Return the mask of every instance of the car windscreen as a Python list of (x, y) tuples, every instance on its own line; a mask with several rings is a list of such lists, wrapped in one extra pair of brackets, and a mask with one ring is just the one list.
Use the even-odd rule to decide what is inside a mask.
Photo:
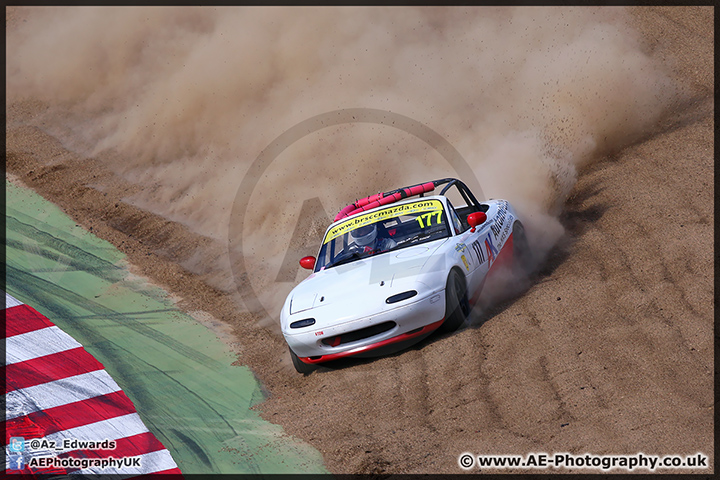
[(355, 261), (359, 259), (448, 237), (450, 232), (442, 202), (436, 199), (428, 199), (415, 202), (391, 206), (368, 213), (355, 216), (335, 226), (327, 231), (315, 267), (316, 271)]

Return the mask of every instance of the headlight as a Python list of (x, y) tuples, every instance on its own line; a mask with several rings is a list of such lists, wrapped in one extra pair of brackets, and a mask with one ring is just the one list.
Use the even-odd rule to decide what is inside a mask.
[(301, 328), (310, 326), (315, 324), (315, 319), (313, 318), (306, 318), (308, 319), (304, 319), (293, 322), (290, 324), (290, 328)]
[(413, 290), (408, 291), (404, 292), (391, 296), (386, 299), (386, 303), (389, 304), (395, 303), (403, 300), (411, 298), (417, 295), (417, 291)]

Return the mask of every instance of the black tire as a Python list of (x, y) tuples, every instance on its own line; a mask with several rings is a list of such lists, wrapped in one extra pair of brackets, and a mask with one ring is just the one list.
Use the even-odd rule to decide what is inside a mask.
[(452, 269), (448, 277), (446, 287), (446, 305), (445, 320), (438, 330), (439, 332), (446, 333), (455, 331), (464, 323), (470, 311), (470, 309), (465, 282), (457, 270)]
[(513, 272), (516, 277), (524, 277), (530, 275), (533, 269), (533, 258), (522, 223), (520, 221), (516, 221), (513, 225)]
[(317, 367), (315, 365), (309, 364), (302, 362), (296, 354), (289, 348), (291, 358), (294, 366), (297, 372), (302, 374), (307, 375), (314, 371)]

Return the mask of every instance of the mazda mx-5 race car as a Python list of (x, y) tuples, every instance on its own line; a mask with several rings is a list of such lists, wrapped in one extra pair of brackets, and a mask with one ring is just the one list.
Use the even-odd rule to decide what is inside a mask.
[[(389, 353), (419, 341), (434, 331), (453, 331), (462, 325), (479, 295), (489, 273), (505, 265), (510, 268), (524, 267), (529, 260), (529, 251), (522, 226), (510, 204), (504, 200), (478, 201), (465, 184), (457, 179), (446, 178), (371, 196), (344, 207), (325, 232), (317, 258), (311, 256), (302, 258), (299, 264), (314, 271), (290, 292), (280, 313), (281, 328), (296, 370), (307, 375), (321, 363), (348, 356), (368, 356)], [(449, 193), (459, 203), (465, 203), (456, 207), (450, 202)], [(424, 195), (442, 186), (438, 195)]]

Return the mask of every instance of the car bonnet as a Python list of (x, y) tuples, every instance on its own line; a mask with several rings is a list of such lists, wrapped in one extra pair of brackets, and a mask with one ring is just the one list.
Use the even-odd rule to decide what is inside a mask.
[(409, 285), (421, 280), (426, 275), (436, 268), (431, 260), (436, 251), (450, 239), (441, 240), (378, 255), (316, 272), (299, 284), (291, 293), (290, 314), (295, 314), (309, 309), (342, 302), (349, 312), (359, 313), (370, 308), (385, 308), (385, 298), (401, 291)]

